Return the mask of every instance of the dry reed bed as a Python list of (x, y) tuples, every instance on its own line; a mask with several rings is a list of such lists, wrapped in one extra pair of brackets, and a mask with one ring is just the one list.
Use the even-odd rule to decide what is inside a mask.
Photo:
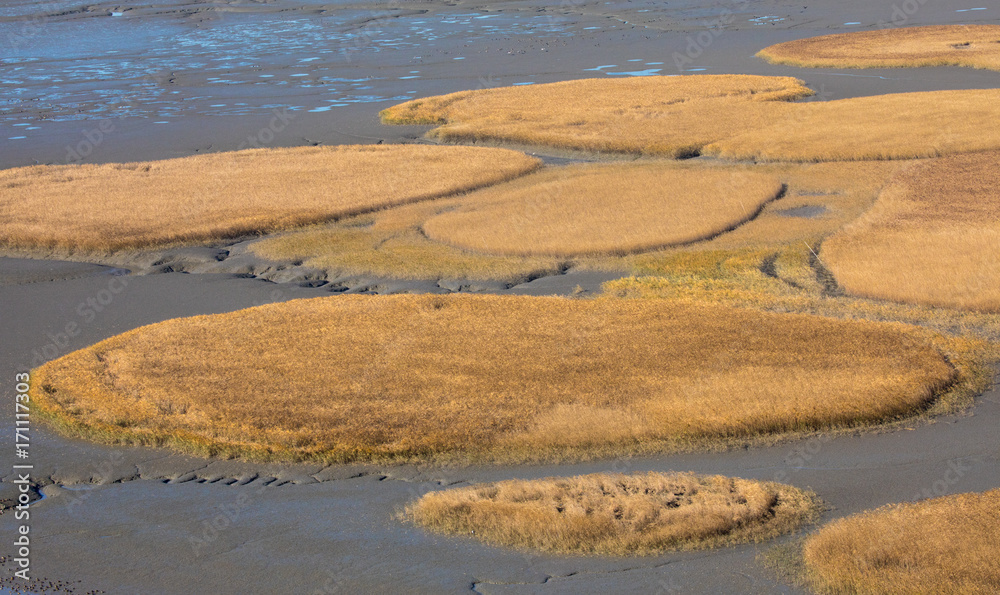
[(936, 349), (906, 327), (653, 301), (422, 295), (418, 296), (346, 296), (295, 301), (218, 315), (178, 319), (136, 329), (46, 364), (33, 372), (32, 399), (63, 431), (105, 442), (164, 444), (189, 452), (280, 459), (339, 461), (389, 459), (538, 460), (697, 448), (756, 439), (767, 435), (879, 422), (918, 411), (955, 378), (955, 372)]
[(840, 285), (853, 294), (874, 298), (988, 312), (1000, 312), (1000, 152), (989, 152), (943, 158), (920, 163), (899, 172), (868, 213), (823, 243), (822, 255)]
[(554, 256), (567, 257), (597, 254), (626, 254), (707, 239), (734, 228), (757, 215), (764, 205), (780, 195), (784, 186), (774, 177), (740, 168), (678, 169), (668, 163), (620, 164), (589, 164), (547, 169), (511, 184), (474, 193), (465, 201), (466, 207), (448, 211), (428, 219), (422, 227), (428, 238), (482, 253), (524, 256)]
[(876, 68), (961, 66), (984, 69), (1000, 70), (1000, 25), (943, 25), (902, 28), (892, 28), (827, 35), (776, 44), (761, 50), (757, 55), (772, 63), (804, 67), (855, 68)]
[(430, 492), (406, 508), (405, 517), (430, 530), (453, 535), (469, 535), (491, 544), (561, 553), (613, 555), (649, 555), (671, 550), (699, 549), (750, 542), (759, 542), (793, 531), (816, 516), (818, 507), (815, 495), (787, 485), (718, 476), (701, 476), (688, 473), (651, 473), (626, 475), (601, 473), (571, 477), (505, 481)]
[(844, 161), (882, 159), (912, 159), (995, 149), (1000, 148), (1000, 128), (996, 124), (1000, 116), (1000, 89), (904, 93), (787, 105), (787, 115), (748, 132), (733, 135), (704, 148), (706, 154), (730, 159), (772, 161)]
[(380, 116), (388, 124), (434, 124), (439, 126), (428, 134), (449, 142), (491, 141), (574, 150), (684, 157), (701, 153), (730, 159), (797, 162), (917, 158), (1000, 148), (1000, 132), (994, 123), (1000, 118), (1000, 90), (969, 90), (895, 94), (821, 102), (791, 103), (812, 93), (795, 78), (736, 75), (692, 75), (677, 77), (638, 77), (630, 79), (589, 79), (537, 85), (467, 91), (414, 100), (388, 108)]
[(91, 165), (36, 166), (0, 171), (0, 248), (109, 251), (181, 243), (196, 243), (273, 231), (459, 192), (505, 181), (536, 169), (541, 162), (515, 151), (481, 148), (402, 145), (324, 148), (258, 149), (138, 163)]
[(704, 145), (738, 132), (750, 130), (785, 113), (785, 102), (811, 95), (812, 91), (795, 78), (739, 75), (700, 75), (677, 77), (638, 77), (619, 79), (587, 79), (537, 85), (508, 87), (460, 92), (410, 101), (381, 111), (382, 122), (393, 124), (437, 124), (431, 135), (449, 142), (464, 142), (488, 140), (598, 152), (618, 152), (680, 157), (698, 153)]
[(966, 595), (988, 595), (1000, 592), (1000, 558), (997, 554), (997, 545), (1000, 541), (1000, 488), (986, 492), (961, 494), (912, 503), (893, 505), (837, 520), (824, 527), (806, 542), (804, 552), (806, 567), (818, 590), (824, 593), (888, 595), (903, 593), (952, 593)]

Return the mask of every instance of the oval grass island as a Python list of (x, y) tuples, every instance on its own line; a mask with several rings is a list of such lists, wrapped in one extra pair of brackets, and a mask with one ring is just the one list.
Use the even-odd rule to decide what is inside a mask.
[(883, 28), (870, 31), (858, 31), (813, 37), (775, 44), (760, 51), (757, 56), (776, 64), (817, 68), (902, 68), (956, 66), (995, 70), (1000, 70), (1000, 26), (965, 24)]
[(216, 153), (147, 162), (19, 167), (0, 171), (0, 249), (106, 252), (208, 242), (272, 232), (476, 189), (515, 178), (541, 167), (541, 161), (515, 151), (476, 147), (447, 147), (416, 145), (364, 145), (360, 146), (259, 149)]
[(793, 531), (818, 515), (819, 499), (812, 493), (783, 484), (717, 476), (651, 472), (631, 475), (606, 473), (530, 480), (511, 480), (430, 492), (406, 507), (403, 517), (424, 528), (445, 534), (471, 536), (490, 544), (565, 554), (631, 555), (653, 555), (667, 551), (701, 549), (767, 540)]
[(41, 366), (32, 373), (32, 402), (63, 432), (108, 443), (164, 445), (189, 453), (265, 460), (362, 461), (502, 461), (553, 460), (714, 447), (771, 435), (877, 423), (923, 409), (957, 374), (940, 352), (902, 326), (646, 300), (410, 295), (344, 296), (293, 301), (223, 314), (176, 319), (132, 330)]
[(567, 257), (604, 254), (623, 255), (709, 239), (730, 230), (755, 217), (767, 203), (780, 197), (785, 187), (775, 176), (754, 172), (746, 168), (680, 168), (669, 162), (663, 163), (576, 165), (543, 170), (514, 182), (470, 194), (467, 205), (435, 215), (421, 225), (428, 238), (479, 253), (521, 256), (550, 256)]

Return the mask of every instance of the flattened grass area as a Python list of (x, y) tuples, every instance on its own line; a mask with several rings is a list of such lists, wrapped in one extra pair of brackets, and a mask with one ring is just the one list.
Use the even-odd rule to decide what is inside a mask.
[(850, 293), (861, 296), (913, 303), (990, 312), (1000, 312), (1000, 155), (997, 151), (936, 159), (920, 163), (899, 172), (870, 211), (823, 243), (822, 256), (839, 283)]
[[(451, 212), (475, 212), (488, 201), (484, 197), (502, 198), (510, 223), (530, 227), (544, 207), (552, 210), (555, 205), (579, 202), (579, 210), (565, 215), (587, 219), (587, 211), (601, 206), (604, 194), (554, 197), (538, 190), (536, 181), (554, 180), (552, 187), (561, 188), (559, 168), (549, 168), (502, 186), (454, 197), (412, 204), (264, 238), (250, 245), (250, 250), (263, 258), (282, 261), (302, 261), (305, 265), (330, 271), (331, 275), (378, 275), (399, 278), (430, 279), (449, 278), (502, 281), (516, 283), (571, 266), (578, 269), (609, 270), (647, 270), (679, 251), (796, 246), (799, 252), (808, 253), (808, 248), (861, 214), (874, 203), (879, 189), (903, 162), (854, 162), (811, 164), (760, 164), (754, 167), (710, 164), (691, 160), (651, 162), (649, 171), (662, 171), (664, 180), (724, 179), (731, 173), (739, 176), (749, 172), (772, 178), (788, 187), (782, 199), (765, 204), (759, 215), (736, 228), (711, 240), (679, 248), (673, 247), (627, 256), (522, 256), (491, 254), (464, 249), (430, 239), (425, 232), (427, 221)], [(780, 215), (780, 210), (802, 206), (822, 207), (824, 214), (814, 218), (791, 218)], [(801, 282), (815, 285), (812, 269), (803, 261), (802, 266), (787, 272)], [(594, 227), (574, 231), (563, 226), (560, 237), (578, 236), (583, 242)], [(645, 229), (658, 229), (671, 221), (640, 221), (636, 225)], [(740, 212), (754, 206), (740, 194)], [(482, 221), (484, 232), (496, 237), (490, 222)], [(612, 218), (627, 218), (635, 214), (611, 212)], [(654, 189), (657, 193), (671, 190), (665, 185)], [(618, 198), (611, 189), (608, 198)], [(623, 230), (627, 237), (633, 230)]]
[(494, 141), (596, 152), (618, 152), (680, 157), (696, 154), (704, 146), (716, 140), (758, 127), (787, 113), (785, 102), (812, 95), (812, 91), (795, 78), (740, 75), (700, 75), (677, 77), (638, 77), (615, 79), (587, 79), (546, 84), (466, 91), (411, 101), (383, 110), (380, 115), (385, 124), (438, 124), (430, 135), (449, 142)]
[(772, 63), (804, 67), (850, 68), (886, 68), (909, 67), (960, 66), (984, 69), (1000, 70), (1000, 25), (943, 25), (900, 28), (892, 28), (827, 35), (786, 42), (769, 46), (756, 55)]
[(795, 78), (739, 75), (693, 75), (678, 77), (638, 77), (630, 79), (588, 79), (547, 84), (468, 91), (410, 101), (381, 111), (383, 123), (440, 125), (428, 134), (449, 142), (489, 141), (574, 150), (680, 157), (702, 154), (740, 160), (813, 162), (850, 160), (909, 159), (1000, 148), (1000, 133), (994, 123), (1000, 118), (1000, 90), (969, 90), (895, 94), (820, 102), (791, 103), (812, 93)]
[(565, 259), (540, 256), (521, 257), (495, 254), (474, 253), (429, 239), (415, 222), (402, 221), (394, 216), (365, 218), (371, 225), (357, 230), (342, 226), (325, 226), (266, 239), (251, 246), (253, 252), (268, 259), (282, 261), (295, 260), (342, 275), (375, 275), (406, 279), (460, 279), (503, 282), (514, 285), (536, 278), (559, 274), (565, 267)]
[(792, 314), (779, 315), (725, 307), (633, 300), (420, 295), (416, 296), (345, 296), (288, 302), (219, 315), (177, 319), (130, 331), (41, 366), (32, 375), (32, 399), (63, 431), (107, 442), (163, 444), (197, 454), (243, 455), (250, 458), (337, 461), (384, 460), (550, 460), (743, 444), (769, 435), (875, 423), (920, 411), (957, 376), (953, 368), (923, 337), (901, 326), (842, 321)]
[(559, 553), (615, 555), (650, 555), (672, 550), (699, 549), (750, 542), (760, 542), (794, 530), (817, 516), (818, 500), (814, 494), (786, 485), (719, 476), (701, 476), (688, 473), (650, 473), (627, 475), (602, 473), (570, 477), (504, 481), (428, 493), (407, 507), (405, 515), (420, 526), (445, 534), (470, 535), (487, 543)]
[(579, 165), (545, 170), (513, 184), (478, 192), (467, 201), (467, 207), (442, 213), (423, 223), (423, 230), (432, 239), (479, 252), (522, 256), (545, 255), (566, 257), (593, 254), (625, 254), (706, 239), (731, 229), (756, 215), (766, 203), (778, 197), (784, 188), (777, 178), (740, 168), (677, 169), (666, 163)]
[(308, 266), (327, 270), (331, 276), (352, 275), (373, 275), (407, 279), (440, 279), (445, 278), (500, 281), (515, 284), (537, 277), (556, 274), (563, 268), (565, 259), (550, 257), (522, 257), (473, 253), (429, 239), (422, 229), (422, 224), (428, 219), (442, 212), (462, 205), (477, 193), (407, 205), (326, 224), (313, 226), (263, 238), (250, 245), (250, 251), (263, 258), (278, 261), (299, 261)]
[(542, 162), (516, 151), (472, 147), (441, 147), (417, 145), (384, 145), (325, 148), (259, 149), (139, 163), (92, 165), (35, 166), (0, 171), (0, 247), (19, 249), (51, 249), (95, 251), (123, 250), (181, 243), (197, 243), (274, 231), (468, 190), (504, 181), (535, 170)]
[(806, 567), (818, 590), (824, 593), (866, 593), (877, 595), (903, 593), (952, 593), (989, 595), (1000, 592), (1000, 559), (997, 555), (997, 545), (1000, 540), (1000, 489), (985, 492), (961, 494), (913, 503), (893, 505), (835, 521), (824, 527), (806, 542), (803, 553)]

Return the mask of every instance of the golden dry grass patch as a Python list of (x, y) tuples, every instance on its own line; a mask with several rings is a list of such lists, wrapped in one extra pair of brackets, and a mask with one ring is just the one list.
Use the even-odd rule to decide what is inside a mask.
[(876, 68), (961, 66), (984, 69), (1000, 70), (1000, 25), (939, 25), (901, 28), (892, 28), (827, 35), (786, 42), (770, 46), (760, 51), (757, 56), (773, 63), (804, 67), (853, 68)]
[(164, 444), (194, 453), (332, 461), (455, 458), (511, 461), (661, 451), (745, 441), (768, 435), (880, 422), (923, 409), (956, 375), (939, 351), (904, 327), (641, 300), (425, 296), (345, 296), (296, 301), (217, 315), (178, 319), (136, 329), (46, 364), (33, 372), (32, 399), (66, 432), (103, 441)]
[(469, 535), (491, 544), (559, 553), (614, 555), (650, 555), (672, 550), (699, 549), (750, 542), (760, 542), (795, 530), (816, 516), (819, 500), (811, 493), (787, 485), (720, 476), (652, 472), (628, 475), (607, 473), (528, 480), (512, 480), (430, 492), (406, 508), (405, 517), (422, 527), (445, 534)]
[(477, 252), (523, 256), (551, 255), (565, 257), (598, 254), (626, 254), (707, 239), (734, 228), (757, 215), (764, 205), (782, 194), (783, 186), (777, 178), (743, 168), (678, 168), (659, 163), (617, 164), (589, 164), (547, 169), (513, 184), (474, 193), (465, 201), (466, 207), (448, 211), (430, 218), (421, 226), (429, 238)]
[(761, 120), (768, 121), (785, 113), (785, 102), (811, 95), (812, 91), (795, 78), (740, 75), (698, 75), (675, 77), (660, 76), (613, 79), (586, 79), (546, 84), (467, 91), (414, 100), (388, 108), (380, 113), (383, 122), (390, 124), (439, 124), (431, 135), (449, 142), (494, 141), (596, 152), (618, 152), (680, 157), (697, 153), (706, 144), (761, 125)]
[(839, 283), (852, 294), (880, 299), (1000, 313), (1000, 152), (989, 152), (943, 158), (920, 163), (899, 172), (868, 213), (823, 243), (822, 255)]
[(536, 169), (541, 161), (513, 151), (487, 148), (410, 145), (381, 145), (279, 149), (257, 149), (148, 162), (94, 165), (33, 166), (0, 171), (0, 247), (18, 249), (47, 249), (107, 251), (183, 243), (199, 243), (294, 227), (405, 203), (438, 197), (505, 181)]
[(702, 154), (738, 160), (813, 162), (818, 161), (909, 159), (1000, 148), (1000, 89), (905, 93), (827, 101), (792, 103), (813, 93), (795, 78), (740, 75), (690, 75), (677, 77), (637, 77), (629, 79), (588, 79), (546, 84), (467, 91), (410, 101), (382, 111), (382, 121), (391, 124), (434, 124), (439, 126), (427, 134), (449, 142), (473, 142), (488, 141), (573, 150), (681, 157)]
[(912, 503), (893, 505), (838, 520), (827, 525), (807, 540), (803, 552), (807, 570), (818, 590), (824, 593), (863, 593), (875, 595), (888, 595), (902, 593), (952, 593), (966, 595), (985, 595), (1000, 592), (1000, 558), (997, 554), (997, 545), (1000, 540), (1000, 489), (985, 492), (961, 494)]
[[(871, 209), (881, 191), (896, 172), (911, 165), (909, 161), (870, 161), (864, 162), (788, 163), (755, 164), (751, 170), (774, 176), (787, 186), (787, 191), (780, 200), (769, 203), (756, 218), (711, 240), (690, 245), (632, 255), (619, 259), (634, 276), (606, 284), (604, 289), (613, 294), (725, 303), (767, 310), (807, 312), (839, 317), (851, 309), (866, 310), (868, 305), (855, 300), (850, 307), (833, 300), (829, 290), (838, 289), (819, 256), (821, 241)], [(821, 213), (812, 217), (788, 217), (781, 212), (798, 207), (821, 208)], [(876, 319), (918, 321), (893, 314)], [(599, 267), (600, 263), (593, 259), (583, 266)], [(692, 162), (678, 162), (681, 167)]]
[(1000, 118), (1000, 89), (936, 91), (892, 94), (827, 101), (818, 101), (787, 105), (788, 113), (747, 131), (734, 133), (705, 147), (704, 154), (728, 159), (768, 161), (840, 161), (925, 158), (951, 154), (1000, 149), (1000, 128), (995, 124)]
[[(796, 163), (762, 163), (754, 165), (750, 170), (775, 177), (785, 185), (787, 190), (780, 200), (768, 203), (757, 217), (731, 231), (685, 249), (690, 250), (746, 249), (769, 248), (780, 249), (790, 245), (802, 247), (804, 242), (810, 245), (835, 232), (867, 211), (877, 199), (878, 194), (892, 176), (909, 162), (900, 161), (856, 161), (850, 162)], [(816, 208), (820, 212), (814, 216), (787, 216), (786, 211), (800, 207)], [(655, 253), (634, 256), (634, 262), (640, 266), (655, 261)]]

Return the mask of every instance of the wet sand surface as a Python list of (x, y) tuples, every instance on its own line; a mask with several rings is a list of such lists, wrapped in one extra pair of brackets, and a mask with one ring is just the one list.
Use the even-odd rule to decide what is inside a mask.
[[(60, 0), (46, 3), (6, 2), (0, 11), (0, 168), (45, 163), (93, 162), (164, 158), (250, 146), (416, 141), (426, 128), (381, 126), (376, 112), (400, 100), (472, 88), (594, 77), (707, 72), (789, 75), (805, 79), (822, 100), (904, 91), (995, 87), (998, 73), (955, 68), (850, 71), (773, 66), (752, 57), (761, 47), (796, 38), (894, 24), (988, 23), (1000, 18), (997, 7), (925, 3), (913, 14), (895, 13), (893, 0), (804, 3), (782, 2), (531, 2), (220, 2), (166, 1), (129, 8), (105, 3), (82, 5)], [(823, 521), (889, 503), (1000, 486), (1000, 391), (980, 396), (971, 412), (899, 432), (807, 440), (754, 450), (548, 466), (461, 468), (263, 465), (191, 458), (149, 448), (108, 448), (57, 436), (35, 420), (31, 456), (42, 499), (32, 504), (33, 576), (70, 582), (73, 592), (141, 593), (360, 592), (603, 593), (799, 593), (774, 579), (754, 558), (772, 544), (635, 559), (531, 555), (485, 546), (475, 541), (427, 535), (394, 519), (398, 508), (428, 490), (474, 482), (600, 471), (685, 470), (782, 481), (816, 490), (831, 507)], [(223, 312), (269, 302), (346, 292), (477, 291), (543, 294), (594, 291), (615, 274), (570, 272), (512, 287), (451, 280), (411, 281), (360, 278), (312, 283), (308, 271), (256, 269), (257, 280), (210, 268), (218, 261), (208, 248), (128, 266), (152, 274), (123, 276), (115, 268), (83, 263), (0, 258), (0, 374), (4, 402), (13, 403), (14, 373), (138, 326), (179, 316)], [(0, 434), (7, 445), (13, 442), (13, 407), (2, 407)], [(18, 524), (9, 510), (0, 515), (0, 533), (13, 536)], [(0, 498), (16, 495), (5, 467)]]

